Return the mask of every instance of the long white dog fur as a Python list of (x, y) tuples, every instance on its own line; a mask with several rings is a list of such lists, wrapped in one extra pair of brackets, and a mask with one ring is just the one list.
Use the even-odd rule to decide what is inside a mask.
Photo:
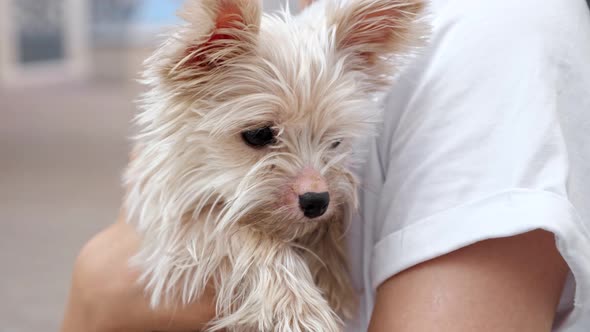
[[(357, 181), (350, 169), (355, 160), (352, 147), (354, 140), (375, 134), (380, 112), (375, 96), (389, 87), (391, 79), (404, 56), (420, 43), (425, 32), (421, 19), (424, 4), (422, 0), (358, 0), (317, 2), (296, 17), (287, 12), (277, 15), (262, 15), (260, 3), (255, 0), (189, 0), (180, 14), (186, 22), (147, 60), (143, 83), (150, 89), (141, 100), (141, 109), (135, 120), (140, 130), (135, 139), (134, 157), (126, 172), (128, 221), (137, 227), (144, 240), (135, 261), (144, 271), (142, 278), (153, 306), (186, 303), (199, 299), (207, 287), (215, 288), (217, 318), (209, 324), (209, 330), (302, 332), (307, 331), (334, 332), (342, 330), (342, 320), (355, 314), (356, 298), (349, 277), (344, 237), (347, 225), (357, 204)], [(329, 204), (312, 219), (302, 212), (301, 195), (313, 190), (329, 193)], [(244, 141), (248, 134), (258, 140), (256, 147)]]

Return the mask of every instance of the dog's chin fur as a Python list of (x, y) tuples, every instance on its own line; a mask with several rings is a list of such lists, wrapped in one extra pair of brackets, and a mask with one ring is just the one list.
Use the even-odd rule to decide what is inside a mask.
[[(351, 170), (355, 160), (352, 150), (354, 140), (375, 134), (379, 118), (376, 94), (386, 89), (400, 63), (420, 42), (425, 31), (421, 22), (422, 0), (352, 0), (348, 2), (317, 2), (296, 18), (286, 12), (281, 15), (262, 15), (260, 3), (253, 0), (189, 0), (180, 15), (188, 22), (168, 39), (146, 63), (143, 83), (150, 88), (140, 101), (141, 109), (135, 120), (140, 130), (135, 139), (134, 157), (126, 172), (128, 220), (142, 233), (143, 245), (134, 260), (144, 271), (142, 279), (154, 306), (187, 303), (197, 300), (210, 285), (216, 289), (217, 318), (209, 324), (209, 330), (248, 331), (340, 331), (342, 318), (352, 316), (355, 310), (355, 295), (349, 279), (344, 240), (347, 225), (357, 204), (357, 182)], [(330, 196), (329, 208), (321, 217), (310, 219), (303, 215), (294, 199), (294, 185), (304, 169), (313, 171), (325, 184)], [(275, 134), (275, 143), (261, 148), (253, 148), (244, 142), (241, 132), (269, 125)]]

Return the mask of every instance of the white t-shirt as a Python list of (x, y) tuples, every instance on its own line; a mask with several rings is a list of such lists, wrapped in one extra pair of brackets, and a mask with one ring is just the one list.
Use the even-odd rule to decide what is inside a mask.
[(434, 27), (431, 43), (419, 58), (400, 75), (385, 103), (384, 127), (380, 136), (368, 145), (368, 163), (362, 169), (361, 214), (353, 223), (350, 234), (353, 279), (362, 297), (358, 321), (349, 323), (347, 331), (366, 331), (372, 310), (376, 287), (388, 278), (409, 267), (485, 239), (509, 236), (543, 228), (555, 234), (557, 246), (571, 270), (558, 310), (554, 331), (567, 332), (590, 332), (590, 14), (584, 0), (433, 0), (430, 11)]

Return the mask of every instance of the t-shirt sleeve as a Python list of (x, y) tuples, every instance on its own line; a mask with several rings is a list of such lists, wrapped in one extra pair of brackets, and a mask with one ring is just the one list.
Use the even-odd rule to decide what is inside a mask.
[(411, 266), (485, 239), (515, 235), (537, 229), (543, 229), (555, 233), (557, 246), (570, 268), (573, 277), (568, 282), (571, 292), (564, 292), (562, 307), (565, 317), (560, 323), (564, 331), (579, 331), (568, 327), (590, 326), (590, 304), (590, 146), (590, 61), (590, 23), (584, 1), (548, 1), (541, 6), (536, 1), (447, 1), (433, 6), (434, 34), (428, 47), (413, 65), (401, 74), (387, 100), (383, 134), (372, 148), (379, 167), (372, 176), (381, 177), (382, 188), (374, 195), (366, 195), (362, 204), (371, 220), (370, 242), (374, 243), (369, 271), (371, 286), (375, 288), (386, 279)]

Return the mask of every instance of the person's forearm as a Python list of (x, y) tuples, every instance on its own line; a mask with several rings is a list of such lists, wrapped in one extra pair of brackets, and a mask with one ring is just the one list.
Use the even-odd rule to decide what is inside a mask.
[(65, 311), (61, 329), (60, 332), (71, 332), (88, 331), (105, 332), (109, 331), (104, 329), (101, 330), (98, 326), (90, 327), (90, 318), (86, 316), (83, 306), (75, 297), (76, 291), (71, 290), (67, 305)]
[(536, 231), (515, 237), (484, 241), (409, 269), (392, 278), (379, 287), (376, 303), (369, 332), (423, 332), (442, 331), (465, 332), (471, 331), (486, 332), (550, 332), (555, 312), (567, 272), (567, 266), (555, 248), (553, 234), (541, 231)]
[(169, 332), (194, 331), (204, 327), (215, 317), (214, 292), (211, 288), (196, 302), (185, 307), (161, 308), (154, 310), (150, 307), (143, 288), (137, 281), (140, 272), (129, 266), (129, 259), (135, 254), (140, 242), (138, 236), (133, 228), (121, 220), (97, 235), (83, 248), (75, 264), (68, 303), (65, 312), (61, 332), (121, 332), (165, 331)]

